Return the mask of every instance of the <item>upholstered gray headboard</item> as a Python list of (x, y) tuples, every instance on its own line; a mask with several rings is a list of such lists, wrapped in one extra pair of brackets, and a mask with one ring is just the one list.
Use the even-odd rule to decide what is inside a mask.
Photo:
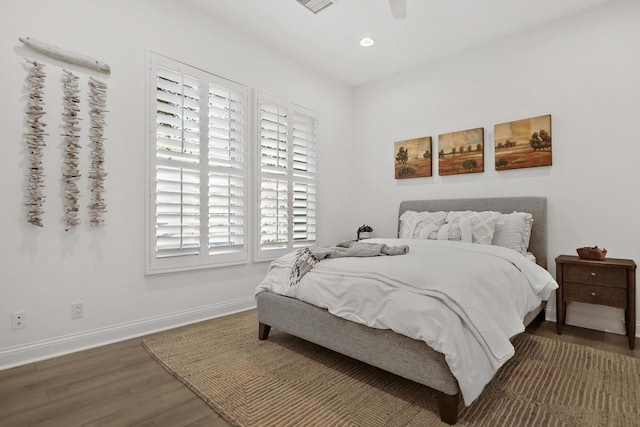
[(434, 200), (417, 200), (400, 202), (399, 217), (407, 210), (421, 211), (458, 211), (463, 210), (486, 211), (495, 211), (503, 213), (511, 213), (515, 211), (532, 213), (533, 221), (529, 250), (536, 258), (538, 265), (547, 268), (547, 230), (546, 197), (499, 197), (497, 198), (442, 199)]

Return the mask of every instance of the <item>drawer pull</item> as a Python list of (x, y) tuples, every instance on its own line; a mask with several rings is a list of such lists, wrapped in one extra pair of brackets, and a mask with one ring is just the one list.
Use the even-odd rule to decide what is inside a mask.
[(591, 276), (594, 277), (596, 277), (597, 274), (595, 272), (591, 272)]
[(591, 296), (594, 296), (595, 298), (596, 294), (595, 292), (594, 292), (590, 292)]

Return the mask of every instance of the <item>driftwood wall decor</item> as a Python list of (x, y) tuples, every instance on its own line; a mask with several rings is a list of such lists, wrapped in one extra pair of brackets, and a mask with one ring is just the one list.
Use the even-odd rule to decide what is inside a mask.
[(27, 221), (32, 224), (41, 227), (43, 226), (42, 216), (45, 197), (43, 193), (44, 183), (44, 173), (42, 159), (45, 145), (44, 138), (46, 134), (44, 130), (46, 125), (43, 120), (45, 114), (43, 97), (44, 91), (44, 83), (46, 75), (43, 64), (34, 61), (26, 60), (31, 66), (26, 81), (28, 96), (26, 111), (26, 121), (27, 125), (26, 142), (28, 149), (28, 175), (26, 193)]
[(107, 85), (91, 76), (89, 79), (89, 107), (90, 123), (89, 136), (91, 143), (91, 168), (89, 173), (90, 185), (92, 197), (89, 207), (90, 223), (93, 226), (98, 226), (104, 223), (103, 215), (106, 211), (106, 205), (103, 194), (104, 190), (104, 180), (107, 174), (104, 169), (104, 134), (106, 97)]
[(81, 176), (79, 170), (80, 133), (79, 120), (80, 102), (79, 77), (66, 70), (63, 70), (63, 75), (62, 79), (63, 85), (63, 127), (64, 147), (65, 153), (63, 171), (65, 222), (65, 229), (67, 231), (79, 224), (80, 220), (78, 216), (79, 205), (78, 201), (79, 197), (79, 191), (77, 183)]
[[(44, 65), (35, 61), (27, 60), (30, 66), (26, 84), (29, 97), (26, 108), (26, 127), (25, 137), (28, 148), (28, 176), (26, 190), (27, 222), (42, 227), (43, 206), (45, 198), (43, 191), (45, 180), (42, 158), (45, 142), (44, 103), (44, 82), (45, 78)], [(80, 193), (78, 182), (81, 177), (79, 165), (81, 145), (80, 140), (80, 100), (79, 77), (70, 71), (63, 70), (62, 83), (63, 110), (62, 115), (62, 130), (64, 157), (62, 169), (62, 177), (64, 192), (64, 223), (67, 231), (79, 224), (79, 203)], [(88, 175), (91, 198), (88, 207), (91, 226), (103, 225), (107, 206), (104, 197), (104, 181), (107, 174), (104, 167), (104, 133), (107, 84), (95, 78), (89, 77), (88, 111), (90, 120), (89, 135), (91, 149), (90, 160), (90, 170)], [(55, 46), (26, 37), (18, 39), (26, 46), (44, 55), (66, 62), (107, 74), (111, 72), (109, 65), (89, 57), (64, 50)]]
[(56, 46), (52, 45), (27, 37), (24, 38), (20, 37), (19, 40), (27, 46), (47, 56), (69, 63), (92, 69), (103, 73), (110, 74), (110, 68), (108, 64), (83, 55), (64, 50)]

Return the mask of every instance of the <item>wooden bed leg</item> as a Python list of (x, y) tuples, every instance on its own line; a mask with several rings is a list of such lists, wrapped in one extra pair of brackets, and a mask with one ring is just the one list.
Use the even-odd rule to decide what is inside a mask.
[(259, 334), (258, 336), (259, 340), (266, 340), (268, 337), (271, 327), (271, 326), (264, 324), (259, 322)]
[(459, 394), (451, 395), (443, 393), (438, 391), (437, 396), (438, 408), (441, 420), (446, 423), (452, 425), (456, 424), (457, 420), (458, 413), (459, 399)]

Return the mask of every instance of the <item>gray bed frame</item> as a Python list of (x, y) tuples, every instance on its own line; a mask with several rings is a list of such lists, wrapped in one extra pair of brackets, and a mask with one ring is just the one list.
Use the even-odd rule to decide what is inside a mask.
[[(267, 339), (271, 327), (301, 338), (432, 388), (437, 392), (438, 409), (442, 420), (449, 424), (456, 424), (460, 402), (460, 389), (442, 354), (429, 347), (425, 342), (412, 339), (389, 330), (375, 329), (334, 316), (326, 310), (295, 299), (268, 292), (262, 292), (256, 295), (260, 340)], [(498, 198), (449, 199), (405, 201), (400, 203), (399, 216), (407, 210), (422, 211), (488, 210), (509, 213), (515, 211), (531, 213), (534, 219), (529, 248), (540, 266), (547, 268), (547, 240), (546, 197), (503, 197)], [(545, 302), (524, 318), (527, 325), (544, 311)]]

